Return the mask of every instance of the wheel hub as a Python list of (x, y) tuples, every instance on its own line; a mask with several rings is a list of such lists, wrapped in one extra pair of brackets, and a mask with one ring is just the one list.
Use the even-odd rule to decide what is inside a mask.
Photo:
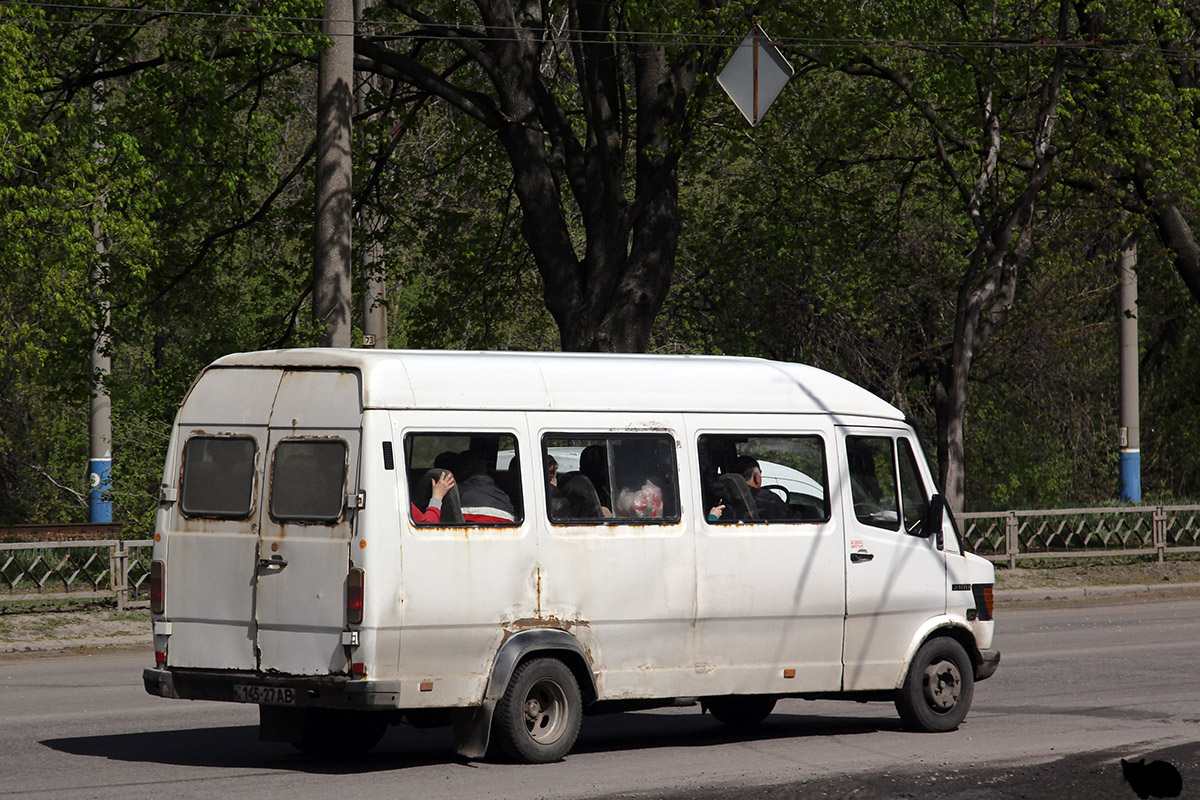
[(926, 669), (924, 675), (924, 695), (930, 707), (938, 711), (948, 711), (954, 708), (960, 696), (962, 681), (957, 665), (950, 661), (940, 661), (929, 665)]
[(565, 724), (566, 710), (566, 699), (564, 691), (557, 683), (547, 680), (534, 685), (525, 699), (524, 706), (525, 723), (530, 736), (536, 741), (543, 743), (553, 742), (560, 737)]

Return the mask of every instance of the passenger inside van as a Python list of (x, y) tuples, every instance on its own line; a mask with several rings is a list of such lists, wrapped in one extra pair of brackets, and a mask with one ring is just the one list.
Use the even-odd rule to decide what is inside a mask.
[(559, 492), (564, 504), (557, 509), (559, 513), (556, 518), (566, 520), (598, 520), (614, 516), (610, 509), (602, 505), (599, 495), (590, 479), (582, 473), (572, 473), (564, 477)]
[(516, 509), (510, 497), (487, 471), (487, 460), (483, 454), (473, 449), (459, 454), (457, 460), (458, 484), (464, 520), (470, 523), (495, 524), (513, 524), (516, 520)]
[(461, 509), (454, 476), (447, 470), (435, 468), (428, 471), (419, 478), (412, 492), (411, 513), (413, 521), (419, 524), (437, 524), (443, 521), (453, 524), (462, 522)]
[(757, 459), (747, 455), (741, 455), (734, 460), (731, 471), (740, 475), (744, 479), (753, 499), (758, 517), (763, 520), (786, 520), (791, 518), (792, 514), (787, 502), (772, 490), (763, 488), (761, 467)]
[(591, 445), (584, 448), (580, 456), (580, 472), (587, 478), (598, 495), (602, 508), (609, 510), (605, 516), (611, 516), (613, 507), (606, 452), (604, 445)]

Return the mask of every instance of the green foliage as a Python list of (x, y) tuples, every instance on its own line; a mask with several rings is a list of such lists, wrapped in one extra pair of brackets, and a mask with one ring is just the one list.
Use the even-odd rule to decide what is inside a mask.
[[(110, 304), (116, 513), (136, 537), (151, 529), (167, 433), (178, 402), (201, 366), (226, 352), (315, 343), (309, 316), (315, 56), (326, 44), (311, 21), (322, 9), (313, 1), (235, 5), (171, 1), (154, 9), (0, 8), (0, 255), (7, 271), (0, 288), (0, 523), (77, 521), (84, 518), (90, 354), (100, 301)], [(627, 2), (608, 4), (618, 27), (685, 59), (700, 45), (733, 46), (755, 18), (780, 42), (798, 74), (761, 124), (750, 130), (708, 73), (697, 78), (710, 94), (695, 109), (695, 141), (682, 153), (680, 199), (683, 229), (667, 304), (656, 322), (651, 348), (661, 352), (722, 352), (812, 362), (865, 385), (909, 413), (929, 442), (934, 434), (933, 390), (950, 347), (964, 265), (978, 237), (949, 171), (974, 179), (988, 133), (981, 103), (990, 96), (1004, 138), (995, 178), (982, 203), (1001, 210), (1029, 174), (1030, 138), (1053, 49), (1058, 4), (1036, 0), (942, 4), (930, 2)], [(1072, 3), (1072, 35), (1091, 46), (1071, 49), (1054, 136), (1059, 151), (1049, 187), (1038, 200), (1031, 240), (1008, 318), (975, 356), (966, 424), (969, 509), (1095, 504), (1116, 494), (1116, 369), (1112, 263), (1126, 232), (1140, 232), (1143, 350), (1143, 475), (1147, 497), (1200, 497), (1196, 309), (1144, 222), (1126, 179), (1138, 166), (1154, 168), (1154, 190), (1176, 197), (1190, 217), (1200, 205), (1200, 88), (1178, 76), (1195, 73), (1195, 27), (1183, 2)], [(560, 339), (521, 224), (511, 168), (497, 139), (440, 99), (380, 77), (355, 123), (356, 258), (369, 243), (381, 247), (392, 347), (554, 349)], [(560, 33), (542, 76), (578, 133), (585, 131), (567, 35)], [(481, 69), (452, 63), (454, 48), (430, 39), (411, 50), (471, 91), (488, 88)], [(868, 62), (896, 71), (910, 81), (911, 97), (886, 81), (842, 71)], [(587, 243), (583, 212), (562, 184), (563, 205), (577, 253)], [(434, 1), (417, 5), (436, 19), (469, 23), (473, 5)], [(402, 34), (394, 8), (374, 8), (380, 32)], [(96, 224), (109, 247), (104, 259), (96, 252)]]

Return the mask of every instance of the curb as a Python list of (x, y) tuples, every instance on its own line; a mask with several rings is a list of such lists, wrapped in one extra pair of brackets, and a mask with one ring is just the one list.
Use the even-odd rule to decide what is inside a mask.
[[(999, 605), (1032, 604), (1112, 599), (1152, 599), (1191, 594), (1200, 595), (1200, 582), (1185, 583), (1108, 585), (1061, 587), (1041, 587), (1022, 589), (994, 589), (994, 600)], [(0, 657), (57, 653), (65, 651), (139, 647), (153, 647), (153, 636), (147, 631), (139, 634), (121, 634), (103, 637), (90, 637), (0, 642)]]
[(7, 656), (32, 655), (54, 653), (61, 653), (65, 651), (106, 649), (110, 648), (153, 647), (153, 637), (148, 631), (146, 634), (135, 634), (94, 637), (51, 639), (44, 639), (29, 641), (0, 642), (0, 657)]
[(1173, 584), (1138, 584), (1062, 587), (1043, 587), (1024, 589), (1014, 589), (994, 590), (994, 599), (998, 603), (1047, 602), (1146, 596), (1174, 595), (1192, 593), (1200, 593), (1200, 582)]

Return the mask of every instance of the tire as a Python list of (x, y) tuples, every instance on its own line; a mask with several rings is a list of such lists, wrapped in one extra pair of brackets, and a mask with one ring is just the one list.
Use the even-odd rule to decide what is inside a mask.
[(575, 676), (562, 661), (552, 658), (536, 658), (520, 665), (514, 673), (504, 695), (496, 707), (494, 729), (499, 745), (506, 756), (515, 761), (525, 763), (547, 763), (561, 760), (574, 746), (582, 720), (582, 703), (580, 690)]
[(737, 695), (707, 698), (704, 703), (705, 708), (721, 723), (732, 728), (745, 729), (758, 725), (772, 712), (776, 703), (776, 697), (761, 695)]
[(925, 642), (917, 652), (910, 665), (903, 685), (896, 693), (895, 704), (901, 720), (907, 729), (919, 732), (946, 732), (956, 729), (968, 713), (973, 697), (974, 677), (972, 664), (963, 646), (952, 638), (938, 637)]
[(307, 755), (318, 758), (339, 759), (360, 757), (366, 754), (380, 741), (388, 725), (388, 718), (384, 713), (322, 708), (310, 708), (305, 711), (302, 734), (293, 745)]

